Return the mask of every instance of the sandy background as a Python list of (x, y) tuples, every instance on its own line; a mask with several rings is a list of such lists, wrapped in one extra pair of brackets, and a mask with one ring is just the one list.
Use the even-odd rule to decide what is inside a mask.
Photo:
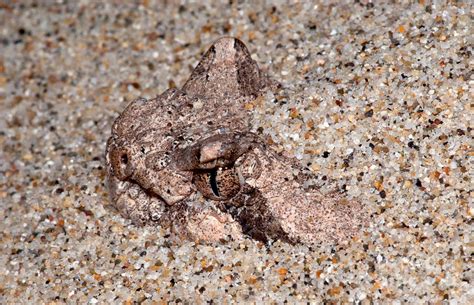
[[(472, 5), (457, 3), (432, 5), (422, 0), (415, 4), (317, 3), (285, 5), (241, 4), (167, 4), (148, 1), (133, 4), (102, 4), (97, 1), (71, 1), (67, 5), (43, 0), (39, 6), (27, 1), (1, 1), (0, 14), (0, 303), (76, 303), (160, 304), (165, 302), (195, 304), (266, 303), (394, 303), (467, 304), (474, 299), (472, 260), (473, 247), (472, 152), (473, 40)], [(267, 95), (263, 103), (254, 105), (254, 123), (278, 148), (296, 156), (325, 192), (338, 187), (364, 203), (370, 216), (370, 225), (347, 245), (323, 244), (293, 247), (277, 242), (268, 248), (250, 240), (222, 245), (170, 244), (160, 228), (136, 228), (110, 207), (105, 186), (104, 150), (113, 120), (134, 97), (153, 97), (169, 87), (182, 85), (206, 48), (221, 35), (233, 35), (245, 41), (257, 63), (284, 86), (282, 92)]]

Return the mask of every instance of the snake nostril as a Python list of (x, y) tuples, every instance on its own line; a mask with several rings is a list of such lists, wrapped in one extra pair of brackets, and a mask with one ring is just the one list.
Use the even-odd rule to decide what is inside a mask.
[(128, 162), (128, 155), (125, 153), (123, 153), (120, 158), (121, 162), (126, 165)]

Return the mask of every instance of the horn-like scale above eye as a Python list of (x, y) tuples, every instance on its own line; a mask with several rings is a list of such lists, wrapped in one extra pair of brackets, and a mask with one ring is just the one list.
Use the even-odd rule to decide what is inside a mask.
[(238, 175), (235, 168), (220, 168), (207, 171), (196, 171), (193, 176), (193, 182), (197, 189), (201, 192), (203, 196), (209, 199), (218, 200), (227, 200), (234, 197), (239, 192), (241, 188)]

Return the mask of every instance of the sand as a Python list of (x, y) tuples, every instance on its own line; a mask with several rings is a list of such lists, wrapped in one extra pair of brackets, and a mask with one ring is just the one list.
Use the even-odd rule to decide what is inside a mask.
[[(118, 303), (182, 304), (283, 303), (469, 304), (474, 298), (472, 263), (473, 248), (472, 151), (472, 103), (474, 77), (472, 71), (472, 6), (466, 3), (435, 4), (420, 0), (417, 4), (359, 3), (348, 2), (264, 5), (213, 2), (205, 5), (142, 1), (138, 4), (103, 4), (98, 1), (42, 1), (37, 6), (28, 1), (0, 2), (0, 304)], [(363, 202), (371, 218), (366, 229), (348, 243), (291, 246), (277, 241), (269, 247), (251, 240), (221, 244), (170, 243), (166, 231), (159, 228), (136, 227), (111, 208), (105, 184), (104, 151), (112, 122), (130, 101), (140, 96), (150, 98), (173, 86), (182, 86), (205, 49), (217, 38), (227, 35), (237, 36), (247, 44), (254, 58), (284, 89), (255, 103), (253, 124), (277, 149), (297, 158), (312, 177), (307, 183), (318, 185), (323, 193), (338, 189)]]

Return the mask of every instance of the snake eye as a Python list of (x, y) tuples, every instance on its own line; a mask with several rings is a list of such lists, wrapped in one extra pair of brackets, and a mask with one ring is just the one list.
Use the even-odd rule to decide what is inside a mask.
[(206, 171), (198, 171), (194, 172), (193, 177), (193, 182), (197, 189), (202, 193), (204, 197), (215, 200), (225, 200), (229, 199), (233, 197), (239, 192), (240, 188), (240, 184), (238, 175), (234, 168), (220, 168)]
[(219, 192), (219, 188), (217, 182), (217, 170), (213, 169), (209, 174), (209, 181), (211, 188), (211, 189), (215, 196), (220, 197)]

